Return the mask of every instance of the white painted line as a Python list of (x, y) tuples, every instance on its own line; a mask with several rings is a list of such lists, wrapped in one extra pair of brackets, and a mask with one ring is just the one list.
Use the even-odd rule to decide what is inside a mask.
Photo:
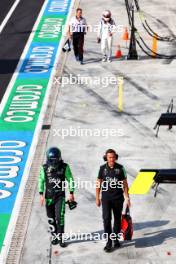
[[(64, 44), (64, 38), (62, 38), (55, 58), (55, 64), (51, 73), (49, 82), (47, 88), (39, 117), (34, 133), (33, 140), (30, 147), (24, 170), (19, 188), (20, 191), (18, 191), (13, 209), (10, 220), (6, 235), (4, 241), (4, 246), (2, 249), (0, 257), (0, 264), (6, 263), (6, 261), (10, 247), (11, 240), (14, 232), (20, 209), (21, 204), (23, 197), (25, 188), (29, 175), (30, 170), (38, 142), (42, 126), (47, 108), (53, 82), (56, 71), (56, 65), (59, 58), (62, 52), (62, 47)], [(47, 0), (44, 4), (37, 19), (24, 50), (18, 64), (16, 69), (9, 84), (5, 94), (3, 97), (2, 102), (0, 106), (0, 115), (1, 115), (14, 84), (17, 78), (24, 59), (33, 40), (34, 35), (42, 16), (49, 1)], [(66, 26), (67, 26), (74, 6), (75, 0), (72, 0), (67, 17)]]
[(2, 99), (0, 106), (0, 115), (1, 115), (4, 108), (7, 102), (8, 98), (10, 94), (14, 84), (17, 78), (21, 68), (30, 46), (33, 40), (34, 35), (42, 16), (49, 1), (50, 0), (47, 0), (44, 4), (35, 23), (33, 29), (30, 31), (32, 32), (29, 37), (25, 47), (17, 65), (17, 66), (10, 81), (8, 86)]
[(11, 16), (16, 8), (20, 1), (21, 0), (16, 0), (10, 9), (5, 18), (1, 24), (0, 27), (0, 35), (6, 25)]
[[(21, 181), (16, 198), (16, 200), (13, 209), (8, 227), (5, 238), (4, 239), (4, 245), (1, 252), (0, 257), (0, 264), (2, 264), (6, 263), (6, 261), (10, 247), (11, 240), (14, 232), (20, 209), (20, 206), (23, 198), (24, 190), (29, 174), (29, 171), (26, 176), (26, 174), (25, 174), (31, 166), (34, 154), (34, 153), (31, 153), (32, 149), (37, 146), (37, 142), (34, 143), (34, 139), (28, 154), (28, 158), (27, 158), (25, 167)], [(21, 68), (30, 46), (33, 40), (35, 33), (36, 30), (40, 22), (49, 0), (47, 0), (43, 5), (38, 17), (35, 23), (26, 45), (24, 49), (18, 64), (10, 82), (3, 97), (2, 101), (0, 105), (0, 116), (6, 104), (14, 84), (18, 76), (19, 72)], [(33, 148), (32, 146), (33, 144), (34, 146)], [(34, 151), (35, 152), (35, 148)]]

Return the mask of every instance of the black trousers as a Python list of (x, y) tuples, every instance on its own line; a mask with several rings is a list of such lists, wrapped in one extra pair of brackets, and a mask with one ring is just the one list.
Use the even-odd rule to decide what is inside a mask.
[[(113, 233), (115, 233), (117, 237), (121, 230), (121, 218), (122, 214), (123, 206), (124, 199), (114, 200), (112, 200), (102, 199), (103, 220), (104, 224), (104, 231), (107, 235), (108, 233), (108, 239), (110, 242), (110, 235)], [(113, 230), (112, 227), (112, 213), (113, 211), (114, 221)]]
[(65, 209), (65, 196), (59, 196), (55, 202), (54, 201), (46, 200), (46, 209), (48, 220), (49, 225), (50, 229), (52, 235), (56, 234), (63, 234), (64, 232), (64, 227)]
[(78, 57), (81, 62), (83, 59), (83, 54), (84, 38), (84, 33), (80, 33), (74, 32), (73, 35), (73, 46), (75, 57)]

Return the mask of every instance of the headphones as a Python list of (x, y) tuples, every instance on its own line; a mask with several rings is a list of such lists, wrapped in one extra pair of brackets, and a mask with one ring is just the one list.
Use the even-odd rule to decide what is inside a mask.
[(105, 153), (105, 155), (103, 157), (104, 161), (107, 161), (107, 154), (111, 153), (115, 154), (116, 158), (117, 161), (118, 159), (118, 155), (115, 150), (111, 149), (108, 149)]

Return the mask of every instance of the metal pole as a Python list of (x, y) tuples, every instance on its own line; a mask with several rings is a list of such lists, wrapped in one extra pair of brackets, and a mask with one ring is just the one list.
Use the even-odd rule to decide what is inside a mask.
[(131, 8), (132, 16), (131, 32), (131, 34), (130, 43), (128, 57), (127, 55), (127, 60), (137, 60), (138, 58), (138, 56), (136, 48), (136, 41), (135, 34), (134, 19), (134, 6), (133, 4)]

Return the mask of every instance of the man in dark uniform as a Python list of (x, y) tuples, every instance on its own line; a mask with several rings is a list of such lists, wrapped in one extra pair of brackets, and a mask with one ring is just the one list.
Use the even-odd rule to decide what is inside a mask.
[[(101, 166), (99, 172), (97, 181), (96, 192), (96, 205), (99, 207), (102, 201), (103, 218), (104, 226), (104, 231), (108, 236), (108, 240), (104, 249), (106, 252), (110, 252), (112, 248), (112, 240), (114, 240), (114, 248), (120, 247), (119, 239), (118, 241), (121, 228), (121, 218), (124, 200), (125, 199), (129, 207), (130, 203), (128, 192), (128, 186), (127, 182), (126, 173), (124, 167), (116, 162), (118, 156), (116, 152), (112, 149), (108, 149), (104, 156), (105, 164)], [(112, 230), (111, 219), (113, 210), (114, 220), (113, 233)], [(100, 198), (100, 191), (101, 193), (101, 201)]]
[(69, 24), (69, 31), (68, 33), (73, 42), (73, 46), (75, 57), (77, 61), (80, 61), (80, 64), (83, 64), (83, 55), (84, 49), (83, 51), (84, 43), (84, 37), (88, 29), (86, 20), (82, 15), (82, 10), (81, 8), (77, 8), (76, 12), (76, 16), (71, 18), (71, 20)]
[[(67, 180), (70, 193), (69, 199), (70, 203), (74, 201), (74, 181), (69, 165), (63, 162), (59, 148), (52, 147), (47, 152), (47, 159), (46, 163), (41, 168), (38, 183), (38, 190), (40, 194), (40, 204), (43, 205), (45, 199), (46, 205), (46, 210), (52, 238), (51, 244), (55, 245), (59, 243), (61, 247), (65, 247), (64, 236), (64, 227), (65, 205), (65, 194), (66, 180)], [(45, 197), (44, 195), (45, 192)]]

